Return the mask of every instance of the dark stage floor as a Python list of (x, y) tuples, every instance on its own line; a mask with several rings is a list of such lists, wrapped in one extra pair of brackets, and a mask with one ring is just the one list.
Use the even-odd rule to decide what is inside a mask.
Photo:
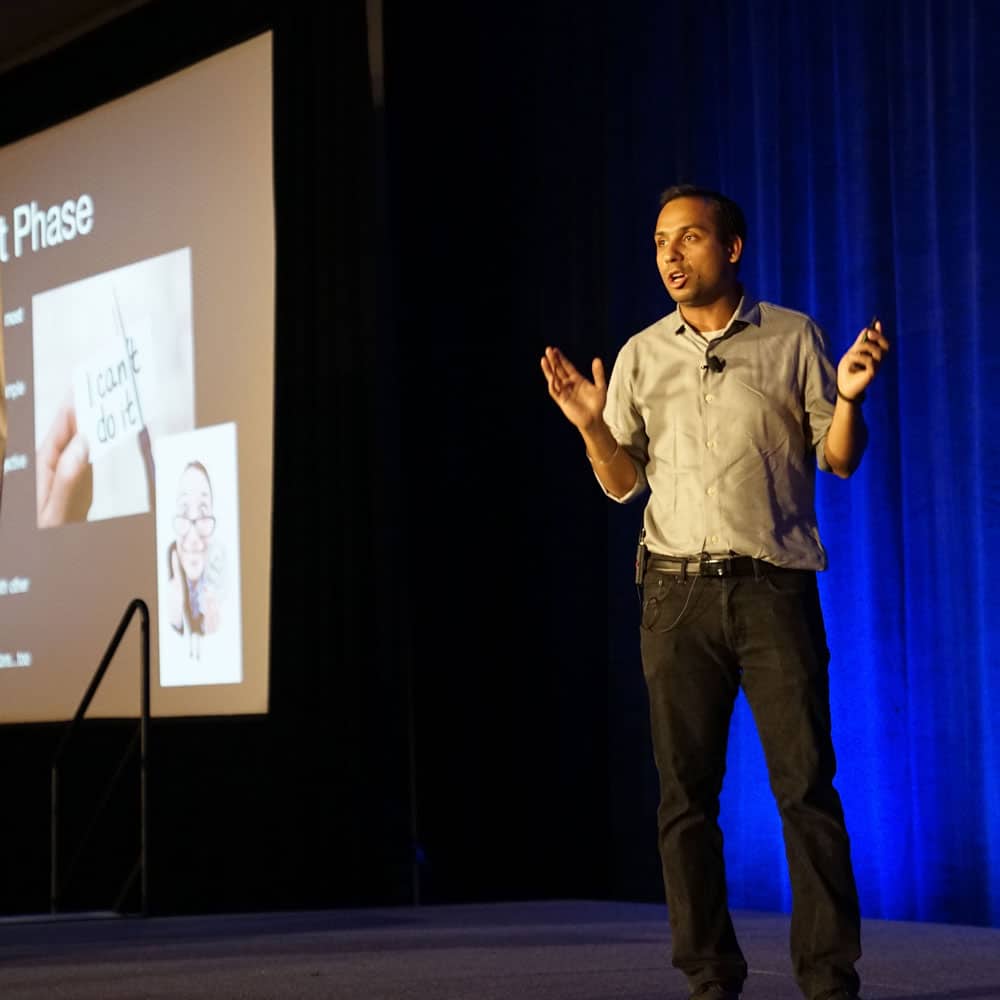
[[(282, 998), (358, 1000), (683, 1000), (687, 989), (668, 961), (669, 932), (664, 908), (653, 904), (561, 902), (165, 918), (7, 919), (0, 921), (0, 999), (14, 1000), (158, 1000), (164, 998), (228, 1000), (278, 1000)], [(1000, 930), (943, 925), (869, 921), (865, 924), (864, 996), (873, 1000), (1000, 1000)], [(733, 916), (751, 969), (744, 1000), (798, 1000), (787, 957), (788, 917), (741, 911)]]

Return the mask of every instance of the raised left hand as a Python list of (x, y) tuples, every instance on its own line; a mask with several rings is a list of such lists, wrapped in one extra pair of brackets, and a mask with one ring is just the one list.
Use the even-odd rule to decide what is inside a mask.
[(837, 370), (837, 385), (839, 395), (853, 401), (859, 401), (873, 380), (884, 357), (890, 348), (889, 341), (885, 338), (881, 321), (875, 320), (872, 326), (864, 328), (859, 334), (857, 339), (840, 360)]

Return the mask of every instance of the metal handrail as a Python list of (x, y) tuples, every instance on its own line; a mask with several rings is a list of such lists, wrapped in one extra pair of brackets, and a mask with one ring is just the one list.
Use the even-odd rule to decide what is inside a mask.
[[(58, 770), (60, 761), (73, 736), (76, 732), (136, 612), (141, 615), (141, 698), (139, 728), (140, 801), (140, 851), (137, 867), (141, 877), (140, 908), (142, 917), (148, 915), (148, 818), (147, 763), (150, 704), (149, 612), (147, 604), (137, 597), (130, 602), (73, 718), (70, 722), (53, 756), (51, 771), (50, 860), (50, 909), (53, 914), (58, 913), (59, 899), (58, 833)], [(135, 868), (127, 880), (119, 901), (135, 877)], [(135, 744), (134, 737), (125, 753), (127, 758)], [(121, 772), (121, 765), (112, 780), (113, 785)]]

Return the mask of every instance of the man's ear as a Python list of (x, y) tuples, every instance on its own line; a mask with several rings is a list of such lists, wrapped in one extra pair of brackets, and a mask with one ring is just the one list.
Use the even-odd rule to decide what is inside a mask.
[(742, 238), (737, 235), (732, 238), (729, 250), (729, 261), (734, 264), (738, 263), (742, 255), (743, 243)]

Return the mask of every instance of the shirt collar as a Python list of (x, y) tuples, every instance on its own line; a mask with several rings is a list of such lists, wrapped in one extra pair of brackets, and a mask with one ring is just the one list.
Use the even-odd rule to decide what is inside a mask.
[[(749, 325), (760, 326), (760, 309), (759, 302), (745, 290), (733, 315), (720, 335), (728, 331), (737, 324), (740, 329)], [(682, 334), (689, 329), (678, 307), (667, 318), (667, 326), (676, 335)]]

